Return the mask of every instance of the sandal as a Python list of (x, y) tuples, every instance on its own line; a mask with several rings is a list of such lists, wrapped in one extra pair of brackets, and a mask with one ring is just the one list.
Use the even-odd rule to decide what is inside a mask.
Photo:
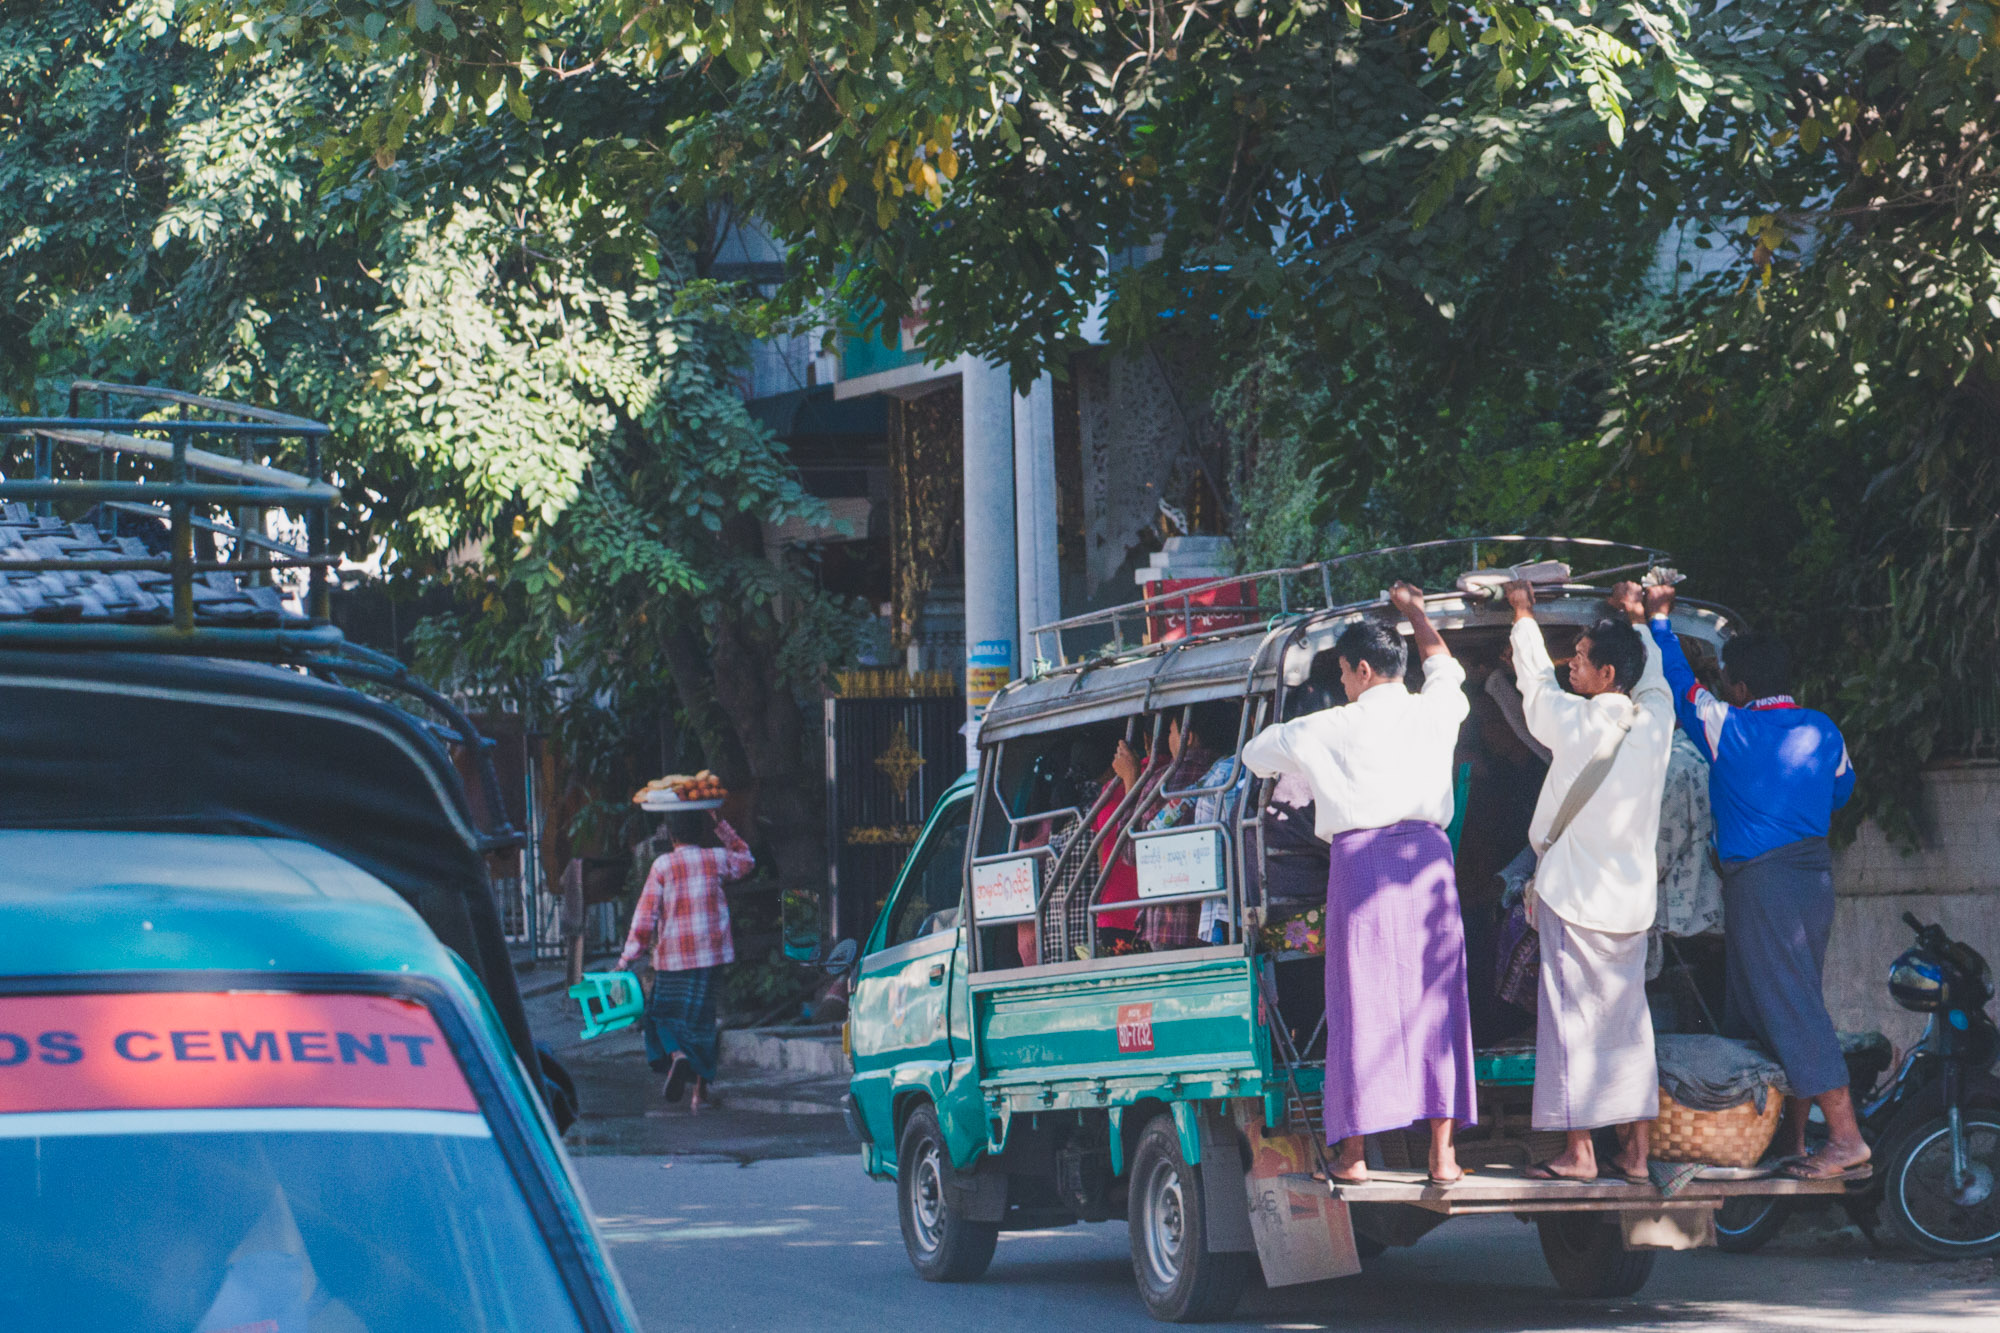
[(1367, 1168), (1363, 1168), (1364, 1174), (1357, 1177), (1344, 1176), (1329, 1170), (1324, 1172), (1316, 1170), (1311, 1173), (1312, 1179), (1335, 1186), (1345, 1185), (1356, 1186), (1371, 1183), (1371, 1177), (1365, 1173)]
[(1814, 1182), (1835, 1181), (1850, 1182), (1868, 1180), (1873, 1174), (1872, 1160), (1865, 1160), (1845, 1166), (1826, 1169), (1819, 1165), (1820, 1158), (1816, 1154), (1801, 1160), (1780, 1165), (1776, 1174), (1782, 1178)]
[(1597, 1179), (1595, 1175), (1587, 1177), (1562, 1174), (1555, 1171), (1548, 1164), (1540, 1163), (1527, 1167), (1522, 1174), (1530, 1181), (1575, 1184), (1595, 1183)]

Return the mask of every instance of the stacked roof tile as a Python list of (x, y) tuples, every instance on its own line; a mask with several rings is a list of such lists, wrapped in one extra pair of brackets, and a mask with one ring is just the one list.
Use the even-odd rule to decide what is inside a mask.
[[(171, 577), (167, 569), (131, 571), (9, 569), (10, 564), (29, 561), (86, 560), (158, 557), (159, 552), (140, 537), (102, 535), (94, 525), (35, 515), (26, 504), (0, 502), (0, 620), (135, 624), (170, 624), (173, 605)], [(278, 589), (266, 586), (245, 586), (227, 571), (197, 573), (192, 590), (196, 624), (232, 628), (267, 628), (302, 619), (286, 612)]]

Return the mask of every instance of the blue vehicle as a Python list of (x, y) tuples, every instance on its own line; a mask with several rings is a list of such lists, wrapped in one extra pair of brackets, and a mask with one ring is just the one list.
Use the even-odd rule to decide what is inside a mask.
[[(14, 442), (0, 494), (0, 686), (0, 1280), (0, 1329), (183, 1333), (434, 1333), (439, 1330), (631, 1330), (637, 1326), (589, 1217), (559, 1137), (575, 1112), (573, 1085), (531, 1038), (487, 875), (488, 855), (520, 845), (502, 814), (484, 744), (465, 717), (390, 660), (346, 644), (327, 612), (324, 530), (337, 491), (317, 477), (317, 423), (161, 390), (78, 385), (70, 418), (0, 419), (0, 444)], [(267, 539), (261, 512), (305, 511), (306, 550)], [(304, 451), (307, 476), (230, 456), (250, 437), (264, 454)], [(95, 470), (57, 459), (57, 445), (98, 453)], [(301, 597), (273, 574), (308, 569)], [(16, 467), (23, 437), (32, 444), (33, 479)], [(99, 418), (75, 412), (89, 394), (108, 403)], [(479, 815), (461, 772), (483, 790)]]

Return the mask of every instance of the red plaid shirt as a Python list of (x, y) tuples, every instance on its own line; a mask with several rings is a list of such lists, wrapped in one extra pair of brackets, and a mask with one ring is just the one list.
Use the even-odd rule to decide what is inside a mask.
[(656, 971), (683, 971), (729, 963), (735, 958), (723, 882), (747, 877), (755, 866), (750, 850), (727, 822), (718, 821), (715, 828), (724, 845), (721, 849), (680, 846), (656, 859), (638, 902), (616, 970), (625, 971), (649, 948), (651, 964)]

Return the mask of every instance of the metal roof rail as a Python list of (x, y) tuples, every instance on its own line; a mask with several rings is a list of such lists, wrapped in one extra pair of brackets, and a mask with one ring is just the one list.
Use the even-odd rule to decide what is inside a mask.
[[(1503, 567), (1497, 560), (1482, 563), (1481, 548), (1577, 547), (1628, 553), (1633, 558), (1570, 576), (1572, 585), (1642, 570), (1671, 559), (1663, 549), (1600, 538), (1511, 534), (1445, 538), (1356, 552), (1305, 564), (1226, 576), (1053, 622), (1031, 629), (1032, 658), (1050, 662), (1057, 669), (1128, 660), (1162, 650), (1167, 643), (1185, 644), (1263, 632), (1280, 622), (1311, 613), (1363, 609), (1380, 601), (1380, 594), (1340, 598), (1335, 591), (1335, 575), (1365, 561), (1463, 548), (1468, 552), (1458, 571)], [(1070, 657), (1063, 635), (1085, 630), (1111, 634), (1111, 642), (1089, 655)], [(1130, 621), (1142, 627), (1142, 641), (1128, 644), (1125, 635)], [(1237, 600), (1227, 603), (1214, 596), (1225, 590)], [(1053, 635), (1053, 654), (1045, 652)]]
[[(340, 561), (326, 550), (329, 514), (342, 492), (323, 478), (320, 442), (330, 431), (325, 424), (288, 414), (164, 388), (80, 380), (71, 384), (65, 417), (0, 417), (0, 460), (12, 461), (12, 438), (28, 437), (31, 477), (0, 476), (0, 647), (121, 649), (275, 658), (335, 648), (343, 637), (331, 623), (327, 569)], [(307, 570), (304, 615), (288, 611), (274, 588), (257, 581), (287, 567)], [(162, 554), (140, 539), (116, 536), (119, 514), (164, 518), (168, 551)], [(265, 519), (272, 509), (297, 515), (307, 532), (304, 550), (264, 536)], [(230, 558), (196, 558), (196, 533), (217, 534), (232, 544)], [(257, 456), (296, 455), (301, 471), (271, 465)], [(94, 395), (98, 413), (85, 416), (82, 404)], [(234, 576), (252, 575), (248, 588)], [(59, 446), (76, 453), (59, 459)]]

